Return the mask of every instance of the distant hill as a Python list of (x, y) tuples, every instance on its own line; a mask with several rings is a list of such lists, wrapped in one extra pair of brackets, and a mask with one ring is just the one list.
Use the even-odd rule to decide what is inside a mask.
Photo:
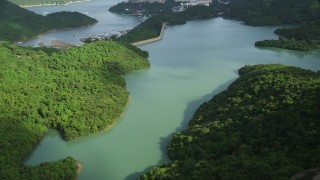
[(8, 0), (11, 2), (15, 4), (23, 6), (40, 5), (57, 4), (57, 5), (61, 4), (59, 5), (67, 4), (67, 3), (79, 1), (80, 0)]
[(218, 1), (215, 2), (215, 10), (218, 12), (223, 12), (224, 16), (234, 18), (240, 19), (244, 20), (247, 24), (254, 25), (260, 25), (285, 24), (294, 24), (304, 22), (308, 22), (318, 20), (320, 19), (320, 0), (229, 0), (228, 3), (218, 3)]
[(168, 0), (164, 2), (166, 3), (156, 3), (158, 2), (152, 3), (141, 3), (125, 2), (126, 1), (121, 2), (114, 6), (109, 9), (110, 12), (118, 13), (131, 14), (135, 14), (137, 15), (142, 14), (146, 14), (148, 15), (153, 14), (157, 14), (165, 12), (171, 12), (173, 7), (180, 5), (180, 3), (179, 2), (175, 2), (175, 0)]
[(95, 23), (97, 20), (77, 12), (61, 12), (50, 14), (46, 16), (42, 16), (29, 11), (14, 4), (5, 0), (0, 0), (0, 41), (6, 40), (7, 41), (18, 41), (23, 40), (34, 37), (41, 33), (54, 29), (70, 28), (74, 28), (78, 27), (85, 26)]
[(139, 178), (141, 179), (246, 179), (251, 180), (287, 179), (301, 172), (306, 172), (304, 179), (312, 179), (319, 171), (320, 159), (320, 73), (310, 71), (295, 67), (290, 67), (282, 65), (257, 65), (253, 66), (247, 66), (239, 70), (240, 78), (230, 85), (226, 91), (222, 92), (200, 106), (185, 131), (175, 133), (168, 147), (168, 152), (171, 162), (154, 168)]

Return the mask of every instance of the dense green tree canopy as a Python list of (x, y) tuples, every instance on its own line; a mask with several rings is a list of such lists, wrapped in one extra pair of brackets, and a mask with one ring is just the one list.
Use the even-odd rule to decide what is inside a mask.
[(128, 93), (125, 86), (125, 81), (120, 75), (130, 71), (149, 67), (149, 62), (134, 52), (121, 45), (111, 41), (99, 41), (79, 47), (75, 47), (65, 51), (60, 51), (49, 49), (36, 49), (20, 47), (4, 42), (0, 42), (0, 142), (0, 179), (74, 179), (76, 172), (75, 160), (70, 158), (54, 163), (47, 163), (34, 167), (25, 167), (23, 163), (24, 159), (49, 128), (54, 128), (60, 130), (66, 139), (71, 139), (104, 129), (112, 125), (122, 112), (128, 100)]
[(245, 66), (239, 70), (240, 78), (233, 83), (227, 90), (215, 96), (209, 101), (201, 105), (195, 114), (187, 129), (174, 135), (168, 147), (168, 153), (172, 162), (153, 168), (139, 179), (287, 179), (292, 176), (307, 169), (312, 169), (320, 166), (320, 74), (299, 68), (280, 65), (256, 65), (254, 66)]
[(319, 49), (320, 47), (320, 22), (313, 22), (315, 23), (310, 23), (299, 26), (298, 27), (286, 28), (276, 29), (275, 33), (280, 36), (278, 40), (265, 40), (256, 42), (255, 45), (259, 47), (275, 47), (289, 49), (302, 51), (306, 51), (314, 49)]
[(180, 5), (180, 3), (179, 2), (175, 2), (175, 0), (166, 0), (165, 3), (140, 3), (122, 2), (117, 4), (109, 9), (110, 12), (120, 13), (131, 14), (146, 14), (148, 15), (153, 14), (157, 14), (165, 12), (171, 12), (173, 7)]

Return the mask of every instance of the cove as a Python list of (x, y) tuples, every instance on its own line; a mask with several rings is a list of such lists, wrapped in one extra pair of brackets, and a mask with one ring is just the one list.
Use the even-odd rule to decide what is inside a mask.
[(46, 161), (55, 161), (71, 155), (83, 164), (83, 170), (80, 174), (78, 179), (133, 179), (152, 166), (169, 161), (166, 152), (166, 146), (171, 137), (172, 133), (178, 130), (183, 130), (200, 104), (209, 99), (214, 95), (226, 89), (229, 84), (238, 77), (237, 70), (244, 65), (278, 63), (297, 66), (313, 70), (320, 70), (320, 51), (303, 52), (275, 49), (259, 49), (254, 47), (254, 42), (263, 39), (271, 39), (278, 38), (272, 33), (276, 27), (252, 27), (244, 25), (238, 21), (217, 18), (208, 20), (190, 21), (185, 25), (168, 27), (165, 32), (163, 40), (139, 47), (150, 52), (151, 69), (130, 73), (125, 76), (131, 99), (128, 107), (125, 111), (123, 116), (112, 129), (67, 142), (62, 139), (57, 131), (50, 130), (47, 136), (42, 140), (26, 162), (30, 166)]

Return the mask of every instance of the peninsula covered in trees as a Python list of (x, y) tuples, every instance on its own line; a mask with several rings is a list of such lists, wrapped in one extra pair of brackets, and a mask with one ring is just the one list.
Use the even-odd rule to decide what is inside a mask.
[(0, 41), (20, 41), (28, 39), (50, 30), (59, 29), (70, 28), (74, 28), (91, 25), (97, 22), (97, 20), (77, 12), (59, 12), (47, 15), (48, 16), (42, 16), (29, 11), (14, 4), (5, 0), (0, 0)]
[(215, 96), (209, 101), (199, 107), (186, 130), (175, 133), (168, 147), (168, 154), (172, 162), (153, 168), (139, 179), (288, 179), (294, 175), (301, 173), (302, 178), (310, 179), (316, 174), (320, 173), (316, 168), (320, 167), (320, 157), (319, 140), (320, 132), (320, 73), (315, 72), (295, 67), (290, 67), (282, 65), (257, 65), (253, 66), (245, 66), (239, 70), (240, 78), (230, 85), (228, 89)]
[(60, 51), (48, 49), (35, 49), (16, 46), (6, 42), (0, 42), (0, 119), (1, 153), (0, 164), (0, 179), (74, 179), (76, 170), (75, 160), (70, 158), (54, 163), (47, 163), (34, 167), (26, 167), (23, 163), (24, 159), (32, 150), (50, 127), (61, 131), (65, 139), (71, 139), (91, 133), (103, 130), (113, 124), (115, 120), (119, 117), (127, 103), (128, 97), (124, 79), (118, 76), (130, 71), (149, 67), (148, 61), (120, 44), (110, 41), (99, 41), (79, 47), (75, 47), (65, 51)]

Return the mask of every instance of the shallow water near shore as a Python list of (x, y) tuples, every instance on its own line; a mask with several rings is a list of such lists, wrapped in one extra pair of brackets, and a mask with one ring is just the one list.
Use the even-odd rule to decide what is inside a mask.
[[(184, 25), (168, 27), (165, 31), (163, 39), (157, 42), (140, 46), (143, 49), (149, 51), (151, 65), (150, 69), (130, 73), (124, 76), (126, 80), (131, 99), (128, 107), (125, 111), (123, 116), (109, 131), (101, 132), (67, 142), (63, 140), (57, 131), (51, 129), (25, 163), (35, 165), (45, 161), (55, 161), (71, 155), (84, 166), (78, 179), (110, 179), (114, 180), (127, 179), (133, 179), (152, 166), (169, 161), (166, 152), (166, 147), (173, 132), (184, 129), (199, 105), (208, 100), (214, 95), (224, 90), (238, 77), (237, 70), (245, 65), (273, 63), (278, 63), (297, 66), (313, 70), (320, 70), (320, 51), (303, 52), (275, 49), (260, 49), (254, 47), (254, 42), (258, 40), (278, 38), (272, 33), (276, 27), (252, 27), (244, 25), (240, 21), (227, 20), (220, 18), (207, 20), (191, 21)], [(87, 3), (103, 3), (98, 0)]]

